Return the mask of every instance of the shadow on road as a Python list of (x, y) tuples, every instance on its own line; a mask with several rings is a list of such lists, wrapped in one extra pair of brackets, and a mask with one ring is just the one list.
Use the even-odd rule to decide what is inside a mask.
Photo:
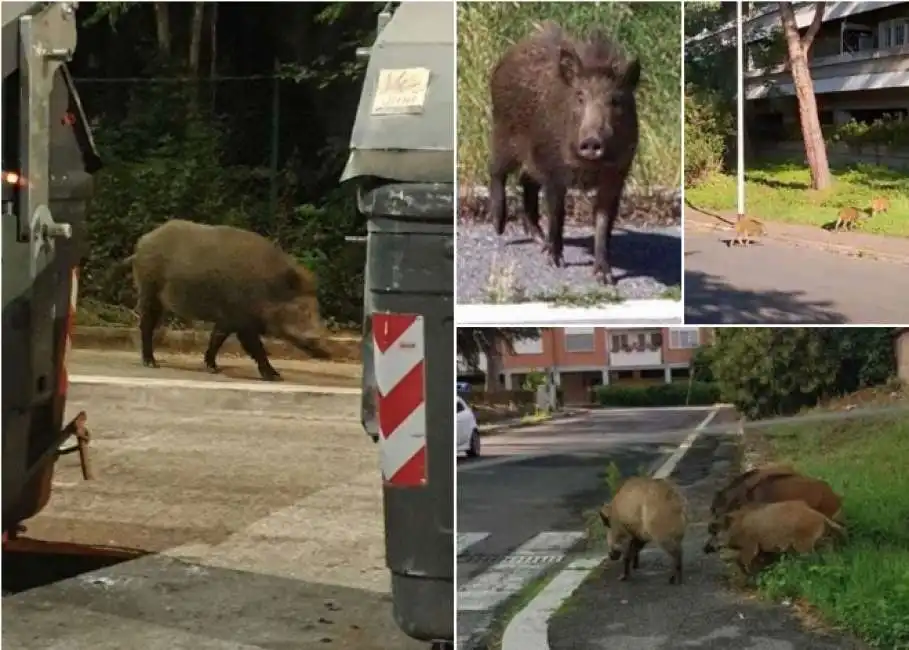
[(718, 277), (701, 272), (688, 270), (685, 274), (684, 294), (685, 304), (685, 321), (689, 324), (762, 324), (766, 323), (783, 324), (843, 324), (848, 322), (846, 316), (833, 309), (830, 301), (812, 301), (804, 298), (805, 293), (801, 291), (786, 292), (782, 291), (757, 292), (741, 289), (727, 283)]
[[(153, 554), (105, 569), (102, 575), (87, 579), (67, 580), (3, 599), (3, 644), (26, 650), (55, 647), (82, 650), (99, 647), (138, 648), (161, 647), (166, 640), (174, 648), (254, 647), (259, 648), (331, 648), (335, 650), (421, 650), (428, 645), (405, 637), (395, 623), (389, 594), (199, 564)], [(118, 645), (98, 644), (105, 635), (115, 635)]]
[(88, 545), (47, 541), (28, 538), (20, 538), (6, 544), (3, 549), (2, 558), (2, 587), (3, 595), (14, 594), (51, 584), (147, 555), (146, 551), (116, 547), (103, 547)]

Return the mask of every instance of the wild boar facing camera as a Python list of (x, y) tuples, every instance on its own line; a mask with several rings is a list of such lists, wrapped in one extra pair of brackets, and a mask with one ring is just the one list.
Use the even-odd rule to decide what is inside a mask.
[(143, 365), (158, 367), (153, 352), (153, 333), (166, 310), (186, 319), (208, 322), (214, 325), (204, 357), (205, 366), (212, 372), (219, 372), (216, 360), (218, 351), (230, 334), (236, 334), (245, 352), (256, 361), (261, 378), (276, 381), (281, 376), (271, 365), (260, 337), (265, 335), (283, 339), (317, 357), (327, 356), (317, 338), (322, 329), (315, 276), (274, 244), (256, 233), (228, 226), (214, 226), (173, 219), (140, 237), (130, 259), (138, 297)]
[[(490, 161), (490, 209), (497, 233), (504, 234), (506, 215), (505, 186), (508, 175), (519, 170), (524, 206), (522, 220), (525, 231), (542, 245), (552, 264), (560, 267), (563, 262), (563, 234), (567, 188), (597, 189), (594, 205), (595, 223), (595, 275), (606, 284), (614, 284), (610, 263), (610, 244), (623, 189), (637, 149), (639, 136), (635, 93), (642, 73), (639, 59), (625, 57), (611, 39), (599, 31), (577, 40), (554, 23), (546, 22), (532, 34), (509, 48), (492, 71), (490, 82), (492, 125)], [(545, 238), (540, 227), (539, 192), (544, 189), (549, 212), (548, 233)]]

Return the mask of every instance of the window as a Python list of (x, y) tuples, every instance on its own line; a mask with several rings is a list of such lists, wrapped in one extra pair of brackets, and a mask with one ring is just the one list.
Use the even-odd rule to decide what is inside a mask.
[(903, 18), (890, 20), (881, 22), (878, 28), (878, 41), (880, 49), (897, 48), (909, 44), (909, 19)]
[(652, 352), (661, 349), (663, 342), (663, 337), (661, 332), (658, 331), (654, 332), (640, 332), (621, 334), (613, 334), (611, 337), (611, 345), (610, 349), (612, 353), (624, 352), (622, 353), (643, 352), (648, 351)]
[(613, 334), (611, 337), (611, 352), (616, 353), (621, 351), (628, 346), (628, 336), (625, 334)]
[(595, 349), (595, 328), (566, 328), (564, 331), (564, 344), (566, 352), (593, 352)]
[(520, 340), (515, 342), (513, 347), (516, 355), (524, 355), (543, 354), (543, 346), (542, 337), (539, 338), (526, 340)]
[(661, 379), (661, 380), (665, 378), (665, 372), (661, 367), (656, 369), (642, 369), (640, 372), (640, 378), (643, 379)]
[(670, 349), (691, 349), (699, 347), (699, 332), (697, 328), (674, 328), (670, 330)]

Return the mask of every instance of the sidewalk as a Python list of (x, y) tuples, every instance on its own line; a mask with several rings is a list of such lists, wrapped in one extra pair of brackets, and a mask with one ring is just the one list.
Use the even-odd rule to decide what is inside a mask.
[(762, 601), (726, 586), (724, 568), (717, 555), (705, 555), (702, 550), (706, 537), (706, 524), (710, 501), (717, 488), (725, 483), (734, 470), (732, 462), (737, 436), (702, 436), (692, 446), (672, 475), (688, 500), (693, 522), (685, 539), (683, 585), (668, 585), (669, 559), (658, 549), (645, 548), (641, 555), (641, 566), (626, 583), (618, 581), (621, 562), (606, 562), (592, 573), (549, 621), (547, 650), (669, 650), (677, 648), (699, 648), (703, 650), (863, 650), (867, 647), (855, 640), (838, 634), (823, 634), (807, 631), (789, 608)]
[[(766, 230), (766, 238), (778, 240), (798, 245), (807, 245), (843, 254), (872, 256), (885, 261), (909, 264), (909, 239), (905, 238), (870, 234), (859, 231), (843, 231), (836, 233), (818, 227), (761, 220)], [(685, 227), (701, 229), (727, 230), (732, 227), (711, 216), (711, 212), (733, 222), (737, 219), (735, 212), (726, 211), (704, 212), (686, 206), (684, 213)]]

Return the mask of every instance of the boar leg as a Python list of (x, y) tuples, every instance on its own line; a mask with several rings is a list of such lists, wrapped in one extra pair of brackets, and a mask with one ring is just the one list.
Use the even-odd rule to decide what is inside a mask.
[(241, 330), (237, 332), (237, 336), (245, 352), (256, 362), (261, 378), (266, 381), (280, 381), (281, 377), (277, 370), (274, 369), (270, 363), (264, 346), (258, 333), (250, 330)]
[(607, 183), (599, 188), (595, 206), (595, 222), (594, 255), (595, 259), (594, 272), (597, 278), (605, 285), (614, 286), (615, 282), (610, 265), (611, 242), (614, 225), (618, 215), (622, 189), (617, 177), (614, 183)]
[(522, 186), (524, 210), (522, 217), (525, 233), (540, 244), (545, 244), (545, 238), (539, 224), (540, 220), (540, 212), (539, 193), (542, 186), (526, 173), (521, 173), (520, 182)]
[(623, 571), (618, 580), (625, 581), (629, 578), (631, 567), (638, 568), (638, 555), (644, 544), (637, 539), (632, 537), (625, 544), (622, 555), (623, 557)]
[(489, 193), (489, 211), (493, 219), (496, 233), (500, 235), (504, 234), (507, 213), (506, 194), (506, 189), (505, 185), (507, 177), (517, 166), (517, 162), (510, 153), (507, 143), (501, 142), (502, 138), (497, 137), (495, 125), (492, 137), (493, 149), (489, 169), (490, 180)]
[(669, 584), (682, 584), (682, 569), (683, 555), (681, 543), (677, 542), (678, 543), (666, 544), (663, 547), (672, 560), (673, 569), (669, 580)]
[(548, 182), (545, 188), (549, 218), (548, 238), (543, 250), (549, 254), (549, 262), (556, 267), (561, 267), (563, 263), (563, 235), (565, 216), (565, 202), (567, 190), (567, 186), (557, 182)]
[(153, 340), (154, 332), (163, 314), (163, 307), (157, 295), (150, 292), (140, 290), (140, 294), (138, 303), (140, 315), (141, 354), (143, 366), (154, 368), (159, 368), (153, 352)]
[(220, 328), (216, 324), (212, 330), (208, 346), (204, 356), (204, 362), (208, 370), (212, 373), (219, 373), (220, 369), (217, 364), (216, 359), (218, 352), (226, 340), (232, 333), (232, 331)]

